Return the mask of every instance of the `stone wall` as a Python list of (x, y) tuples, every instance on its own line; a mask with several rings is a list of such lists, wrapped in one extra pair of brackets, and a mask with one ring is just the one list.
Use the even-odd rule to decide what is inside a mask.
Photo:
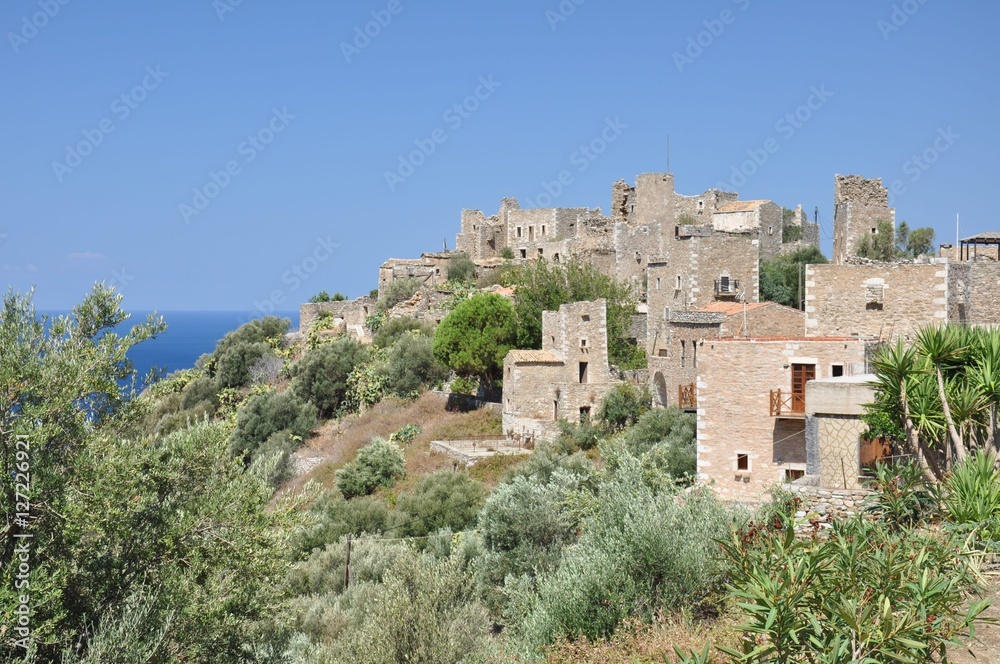
[(368, 315), (375, 312), (375, 301), (368, 297), (364, 297), (353, 300), (347, 300), (334, 302), (312, 303), (300, 304), (300, 331), (308, 332), (319, 315), (325, 312), (331, 315), (336, 326), (344, 326), (346, 333), (360, 340), (369, 340), (369, 333), (365, 325)]
[(980, 260), (969, 263), (971, 292), (969, 296), (970, 300), (970, 307), (966, 320), (973, 325), (1000, 325), (1000, 263), (991, 261)]
[(874, 263), (863, 265), (808, 265), (805, 271), (806, 305), (806, 331), (809, 336), (848, 335), (880, 336), (886, 339), (890, 334), (910, 339), (922, 324), (948, 321), (947, 280), (947, 262), (919, 263), (896, 263)]
[[(846, 374), (860, 373), (864, 370), (865, 345), (861, 340), (847, 338), (764, 340), (735, 338), (731, 339), (706, 340), (700, 350), (697, 386), (698, 412), (698, 472), (703, 479), (714, 481), (716, 491), (724, 500), (759, 501), (772, 484), (786, 481), (787, 471), (805, 472), (806, 468), (805, 430), (804, 419), (779, 419), (770, 416), (770, 391), (779, 389), (789, 395), (791, 388), (791, 364), (814, 364), (817, 378), (831, 377), (833, 365), (843, 366)], [(750, 467), (748, 471), (738, 471), (737, 460), (739, 453), (747, 455)]]
[(867, 501), (873, 492), (861, 489), (855, 490), (830, 490), (797, 482), (784, 486), (802, 501), (798, 512), (794, 515), (797, 520), (803, 520), (815, 515), (819, 516), (819, 522), (827, 524), (834, 520), (850, 518), (862, 512)]
[(848, 257), (855, 255), (856, 246), (862, 236), (871, 235), (877, 227), (877, 222), (881, 220), (889, 221), (895, 229), (895, 209), (888, 207), (888, 191), (882, 184), (881, 179), (867, 179), (858, 175), (836, 175), (834, 194), (834, 234), (833, 263), (839, 265), (844, 263)]

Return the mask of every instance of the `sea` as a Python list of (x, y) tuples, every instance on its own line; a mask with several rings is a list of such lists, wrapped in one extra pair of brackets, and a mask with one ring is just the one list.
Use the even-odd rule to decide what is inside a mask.
[[(212, 351), (221, 338), (250, 320), (261, 317), (260, 312), (218, 311), (130, 311), (131, 318), (120, 326), (119, 333), (124, 333), (133, 325), (143, 322), (151, 312), (163, 317), (167, 325), (166, 331), (154, 338), (133, 346), (128, 355), (141, 379), (154, 367), (162, 368), (164, 376), (174, 371), (193, 367), (199, 357)], [(290, 332), (299, 328), (299, 311), (286, 311), (268, 314), (291, 319)], [(39, 313), (50, 315), (69, 313), (65, 311), (47, 311)]]

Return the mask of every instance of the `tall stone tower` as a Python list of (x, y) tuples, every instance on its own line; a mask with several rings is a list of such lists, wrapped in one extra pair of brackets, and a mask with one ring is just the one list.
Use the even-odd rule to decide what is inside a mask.
[(888, 205), (888, 193), (880, 179), (867, 179), (859, 175), (838, 175), (835, 178), (834, 204), (834, 235), (833, 258), (834, 264), (843, 264), (846, 258), (855, 254), (855, 249), (861, 237), (877, 233), (877, 222), (881, 220), (889, 221), (895, 229), (895, 210)]

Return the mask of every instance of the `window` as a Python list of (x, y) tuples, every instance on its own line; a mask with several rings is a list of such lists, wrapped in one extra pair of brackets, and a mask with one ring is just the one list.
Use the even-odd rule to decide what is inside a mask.
[(555, 336), (551, 336), (551, 343), (554, 348), (556, 342), (556, 338)]
[(657, 356), (660, 357), (668, 357), (668, 350), (664, 348), (662, 348), (658, 350)]
[(588, 362), (579, 362), (579, 383), (584, 384), (588, 383)]
[(699, 214), (703, 214), (702, 213), (704, 209), (704, 202), (703, 200), (699, 200), (697, 204), (697, 209)]
[(546, 227), (547, 226), (543, 225), (541, 227), (541, 236), (544, 237), (545, 237), (546, 233)]
[(871, 234), (877, 234), (877, 228), (875, 227), (871, 227)]
[(686, 342), (682, 339), (680, 343), (681, 349), (680, 357), (681, 361), (681, 367), (685, 367), (686, 357)]
[(590, 321), (590, 317), (588, 314), (584, 314), (581, 318), (582, 322), (588, 322)]
[(582, 348), (586, 348), (587, 346), (587, 339), (585, 338), (581, 338), (580, 343), (580, 347)]
[(521, 227), (517, 227), (516, 230), (516, 236), (517, 238), (521, 238), (522, 236), (522, 229)]
[(521, 259), (526, 258), (526, 249), (521, 249), (520, 252), (520, 257), (523, 258)]
[(691, 342), (692, 352), (692, 367), (697, 369), (697, 344), (696, 340)]
[(676, 281), (675, 290), (678, 290), (677, 291), (681, 290), (682, 284), (682, 280), (681, 275), (677, 275), (676, 277)]
[(538, 254), (539, 256), (543, 256), (543, 248), (539, 247), (541, 248), (538, 248)]
[(736, 458), (736, 471), (748, 472), (750, 469), (750, 463), (749, 454), (745, 453), (737, 453)]
[(590, 406), (584, 406), (579, 408), (579, 412), (580, 422), (584, 423), (588, 422), (590, 418), (591, 408)]
[(768, 235), (773, 235), (773, 226), (769, 226), (768, 229)]
[(534, 226), (529, 226), (528, 230), (529, 234), (529, 241), (533, 241), (534, 239)]
[(552, 403), (554, 404), (553, 415), (553, 421), (558, 420), (559, 404), (558, 400), (556, 400)]
[(805, 470), (799, 469), (785, 469), (785, 475), (784, 479), (786, 483), (791, 483), (805, 476)]
[(658, 276), (656, 279), (656, 290), (660, 290), (661, 280)]
[(556, 253), (553, 255), (553, 259), (555, 263), (559, 263), (560, 262), (560, 258), (558, 253)]
[(844, 365), (832, 365), (831, 370), (831, 377), (842, 377), (844, 374)]

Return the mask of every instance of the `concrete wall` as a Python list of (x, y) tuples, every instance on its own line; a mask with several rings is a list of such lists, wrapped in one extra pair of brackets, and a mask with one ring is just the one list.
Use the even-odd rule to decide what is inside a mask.
[[(921, 325), (934, 322), (944, 323), (948, 318), (947, 281), (948, 266), (945, 262), (911, 263), (875, 263), (860, 265), (808, 265), (805, 271), (806, 305), (806, 332), (811, 336), (844, 335), (891, 335), (911, 339)], [(882, 292), (882, 305), (869, 302), (870, 295)]]
[[(866, 344), (856, 339), (815, 339), (763, 340), (735, 339), (705, 340), (700, 350), (697, 389), (698, 399), (698, 468), (701, 479), (714, 482), (714, 488), (723, 499), (756, 502), (764, 497), (770, 485), (784, 481), (788, 470), (806, 471), (805, 420), (801, 419), (778, 419), (770, 416), (770, 390), (790, 392), (792, 363), (816, 364), (816, 378), (830, 378), (834, 364), (842, 365), (846, 374), (863, 373)], [(749, 454), (750, 471), (737, 472), (737, 454)]]

